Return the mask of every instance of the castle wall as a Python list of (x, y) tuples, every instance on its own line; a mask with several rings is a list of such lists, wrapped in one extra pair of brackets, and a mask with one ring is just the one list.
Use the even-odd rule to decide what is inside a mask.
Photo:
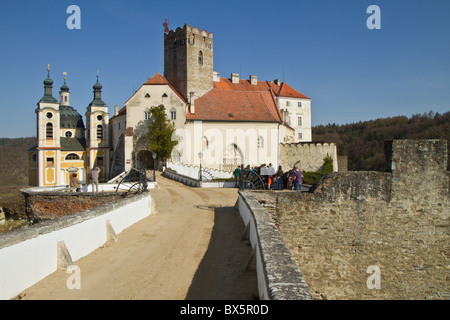
[(317, 171), (322, 167), (325, 157), (330, 156), (333, 160), (333, 170), (338, 172), (338, 165), (337, 148), (335, 143), (282, 143), (280, 146), (280, 164), (285, 171), (292, 168), (294, 164), (298, 164), (300, 170), (305, 171)]
[[(392, 160), (392, 173), (370, 172), (355, 172), (333, 173), (325, 177), (312, 193), (281, 192), (276, 194), (276, 223), (299, 266), (309, 287), (316, 298), (339, 299), (450, 299), (450, 271), (448, 265), (450, 255), (449, 226), (450, 213), (449, 206), (449, 175), (447, 171), (447, 141), (429, 140), (414, 141), (403, 140), (387, 143), (388, 155)], [(380, 288), (369, 288), (371, 284), (374, 266), (379, 270)]]

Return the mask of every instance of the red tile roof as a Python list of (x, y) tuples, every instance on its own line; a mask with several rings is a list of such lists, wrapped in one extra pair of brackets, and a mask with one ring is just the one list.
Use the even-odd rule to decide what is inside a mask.
[(170, 82), (158, 72), (153, 76), (153, 77), (147, 80), (144, 84), (145, 85), (170, 85)]
[(280, 114), (272, 93), (268, 90), (264, 91), (239, 91), (214, 89), (195, 101), (195, 114), (188, 112), (187, 116), (187, 120), (221, 121), (237, 121), (260, 122), (282, 122)]

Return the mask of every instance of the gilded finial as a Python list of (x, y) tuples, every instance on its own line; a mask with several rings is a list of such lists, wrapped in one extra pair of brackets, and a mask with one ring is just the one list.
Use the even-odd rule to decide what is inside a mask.
[(47, 67), (48, 74), (48, 78), (49, 76), (50, 68), (50, 64), (48, 64), (48, 69)]
[(63, 72), (64, 78), (64, 83), (66, 83), (66, 80), (67, 72)]
[(97, 82), (98, 84), (99, 73), (98, 69), (97, 72)]

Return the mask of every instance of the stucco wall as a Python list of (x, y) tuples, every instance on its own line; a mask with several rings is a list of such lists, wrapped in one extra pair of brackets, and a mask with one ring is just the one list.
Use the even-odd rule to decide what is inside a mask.
[(317, 171), (322, 167), (324, 158), (330, 156), (333, 160), (333, 170), (338, 172), (338, 161), (336, 144), (332, 143), (282, 143), (280, 146), (280, 164), (285, 171), (292, 168), (294, 164), (298, 164), (301, 171)]

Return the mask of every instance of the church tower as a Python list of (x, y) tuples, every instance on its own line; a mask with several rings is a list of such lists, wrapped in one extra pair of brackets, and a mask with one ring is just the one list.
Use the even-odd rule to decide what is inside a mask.
[(53, 81), (50, 77), (50, 67), (48, 64), (48, 73), (47, 77), (44, 81), (44, 95), (37, 104), (37, 109), (35, 110), (37, 117), (37, 130), (38, 144), (36, 148), (37, 176), (37, 183), (39, 186), (50, 185), (57, 185), (58, 173), (60, 169), (60, 152), (61, 148), (60, 141), (60, 111), (59, 104), (52, 94)]
[(101, 97), (102, 87), (98, 80), (98, 70), (97, 73), (97, 81), (93, 87), (94, 91), (94, 98), (87, 108), (86, 115), (86, 138), (87, 148), (89, 155), (89, 161), (86, 171), (89, 171), (95, 167), (100, 168), (100, 173), (99, 180), (107, 180), (109, 176), (108, 174), (109, 170), (109, 153), (110, 149), (109, 140), (109, 119), (108, 106), (103, 102)]
[(196, 27), (192, 28), (186, 23), (183, 28), (177, 28), (176, 31), (168, 31), (167, 22), (163, 24), (165, 26), (164, 39), (164, 77), (169, 80), (178, 92), (190, 103), (213, 89), (213, 33), (208, 33), (204, 30), (199, 31)]

